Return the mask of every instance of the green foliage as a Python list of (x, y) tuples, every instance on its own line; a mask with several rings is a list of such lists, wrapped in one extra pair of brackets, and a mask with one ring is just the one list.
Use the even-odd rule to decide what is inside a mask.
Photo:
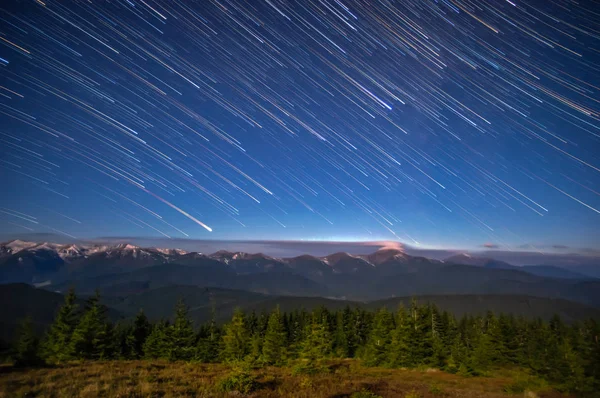
[(70, 342), (69, 351), (74, 358), (83, 359), (106, 359), (111, 358), (115, 350), (112, 326), (107, 321), (105, 315), (105, 310), (99, 303), (99, 292), (96, 295), (88, 299), (85, 310), (73, 332)]
[(188, 310), (183, 301), (179, 300), (175, 309), (175, 318), (168, 334), (169, 341), (168, 348), (169, 346), (168, 360), (189, 360), (193, 358), (195, 351), (196, 336), (191, 322), (188, 317)]
[(202, 362), (209, 363), (218, 362), (219, 357), (221, 338), (221, 331), (217, 326), (215, 321), (214, 310), (213, 315), (208, 325), (201, 327), (196, 349), (195, 359)]
[(277, 307), (275, 311), (272, 312), (268, 319), (268, 324), (262, 347), (262, 359), (265, 364), (274, 365), (280, 365), (284, 363), (286, 359), (286, 335), (279, 307)]
[(170, 345), (169, 332), (170, 330), (168, 322), (161, 321), (154, 325), (151, 332), (145, 342), (143, 348), (145, 358), (149, 359), (168, 358), (170, 350)]
[(433, 395), (443, 395), (444, 393), (444, 391), (442, 387), (436, 384), (433, 384), (429, 386), (429, 392)]
[(348, 323), (345, 319), (348, 315), (345, 310), (344, 312), (337, 312), (335, 320), (335, 329), (333, 337), (333, 352), (336, 357), (347, 358), (351, 356), (350, 351), (350, 337), (352, 334)]
[(353, 394), (349, 397), (352, 398), (382, 398), (381, 396), (367, 390), (363, 389), (363, 390), (357, 392), (351, 393)]
[(412, 324), (403, 306), (398, 309), (396, 317), (396, 327), (391, 333), (391, 340), (389, 350), (389, 364), (394, 367), (407, 367), (413, 365), (413, 358), (411, 354), (411, 344)]
[[(200, 326), (196, 334), (185, 304), (180, 300), (174, 310), (173, 324), (163, 321), (151, 324), (141, 311), (132, 323), (122, 323), (115, 326), (109, 322), (97, 295), (88, 300), (83, 312), (77, 312), (75, 292), (70, 291), (40, 347), (29, 322), (24, 322), (13, 350), (15, 363), (23, 367), (40, 363), (40, 356), (53, 364), (73, 359), (98, 360), (112, 358), (136, 359), (140, 358), (233, 363), (247, 366), (295, 364), (292, 373), (307, 375), (331, 371), (327, 362), (332, 357), (361, 357), (364, 365), (423, 369), (433, 367), (465, 376), (489, 374), (499, 368), (518, 368), (527, 370), (504, 389), (510, 393), (541, 390), (546, 382), (560, 391), (576, 393), (583, 396), (600, 390), (600, 325), (595, 319), (572, 325), (565, 324), (557, 317), (545, 322), (489, 313), (484, 316), (465, 316), (458, 320), (447, 313), (440, 313), (433, 305), (420, 305), (413, 301), (408, 309), (400, 308), (393, 314), (384, 309), (373, 313), (358, 308), (332, 312), (320, 307), (310, 312), (302, 310), (284, 314), (277, 308), (270, 313), (252, 313), (247, 316), (237, 309), (230, 322), (222, 328), (216, 324), (214, 313), (211, 322)], [(242, 391), (251, 378), (248, 372), (242, 369), (223, 382), (223, 388)], [(429, 391), (434, 395), (435, 385)]]
[(527, 391), (538, 392), (548, 389), (548, 383), (542, 379), (524, 373), (520, 373), (515, 375), (512, 382), (503, 388), (504, 392), (511, 394), (522, 394)]
[(258, 386), (256, 379), (247, 368), (236, 368), (226, 377), (221, 380), (218, 385), (220, 392), (237, 392), (243, 394), (248, 394), (256, 390)]
[(295, 364), (292, 368), (292, 375), (313, 375), (323, 373), (329, 373), (330, 370), (323, 360), (315, 360), (311, 361), (305, 360), (301, 360)]
[(127, 336), (127, 340), (130, 353), (129, 358), (134, 359), (141, 359), (144, 355), (143, 347), (145, 342), (152, 330), (152, 326), (149, 322), (143, 311), (140, 311), (137, 315), (134, 321), (133, 326), (130, 330), (130, 332)]
[(64, 303), (59, 310), (54, 321), (49, 330), (42, 344), (42, 356), (50, 362), (56, 363), (65, 361), (72, 358), (71, 345), (71, 339), (76, 326), (77, 326), (78, 320), (76, 297), (74, 290), (70, 289), (66, 295)]
[(376, 313), (366, 346), (363, 354), (363, 358), (367, 366), (376, 366), (381, 365), (389, 361), (389, 355), (391, 339), (391, 332), (394, 326), (392, 314), (384, 308)]
[(300, 354), (301, 358), (307, 361), (312, 365), (312, 363), (319, 361), (329, 356), (331, 352), (332, 343), (330, 334), (328, 321), (326, 312), (317, 311), (313, 314), (311, 322), (306, 326), (306, 337), (302, 345), (302, 350)]
[(404, 398), (422, 398), (422, 395), (417, 392), (416, 390), (413, 390), (406, 394)]
[(16, 367), (23, 367), (44, 365), (43, 359), (39, 356), (39, 340), (34, 332), (31, 318), (27, 317), (21, 322), (18, 334), (18, 339), (15, 345), (14, 353), (12, 358)]
[(222, 359), (227, 362), (243, 361), (249, 350), (248, 342), (249, 344), (249, 333), (245, 321), (245, 317), (242, 311), (236, 308), (231, 322), (225, 326), (225, 332), (223, 336), (223, 342)]

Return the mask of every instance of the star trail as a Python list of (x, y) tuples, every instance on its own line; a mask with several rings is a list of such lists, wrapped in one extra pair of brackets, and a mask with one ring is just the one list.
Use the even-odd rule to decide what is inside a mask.
[(600, 237), (600, 9), (597, 1), (345, 0), (251, 0), (154, 1), (150, 0), (38, 1), (7, 0), (0, 7), (0, 233), (56, 233), (74, 240), (104, 236), (132, 236), (202, 239), (393, 240), (426, 247), (479, 247), (487, 242), (506, 249), (555, 245), (598, 248)]

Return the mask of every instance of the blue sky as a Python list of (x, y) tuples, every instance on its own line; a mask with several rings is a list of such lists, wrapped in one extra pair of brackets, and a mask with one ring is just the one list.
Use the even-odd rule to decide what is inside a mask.
[(13, 1), (0, 11), (4, 41), (0, 46), (0, 176), (4, 186), (0, 201), (0, 233), (4, 236), (47, 232), (71, 239), (88, 239), (105, 236), (232, 240), (399, 241), (418, 248), (475, 249), (486, 243), (511, 251), (527, 245), (547, 249), (557, 245), (600, 249), (600, 78), (597, 28), (600, 19), (583, 4), (566, 4), (568, 12), (541, 0), (516, 5), (503, 1), (485, 1), (468, 13), (446, 3), (415, 0), (366, 7), (362, 2), (273, 1), (256, 4), (231, 0), (219, 6), (212, 2), (136, 3), (36, 3)]

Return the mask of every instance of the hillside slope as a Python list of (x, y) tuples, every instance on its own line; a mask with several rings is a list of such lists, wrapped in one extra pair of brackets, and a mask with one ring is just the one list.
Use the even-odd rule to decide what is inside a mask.
[[(299, 309), (311, 310), (320, 306), (333, 310), (341, 309), (347, 306), (374, 309), (385, 307), (393, 311), (401, 304), (409, 307), (412, 297), (403, 297), (367, 302), (340, 300), (318, 297), (277, 296), (238, 290), (171, 285), (122, 297), (104, 296), (101, 301), (108, 309), (108, 315), (113, 320), (130, 319), (142, 308), (151, 320), (167, 319), (171, 317), (176, 303), (181, 297), (188, 306), (190, 318), (197, 324), (208, 321), (214, 309), (216, 319), (219, 323), (228, 322), (235, 308), (240, 308), (247, 312), (269, 312), (278, 305), (282, 311), (289, 312)], [(431, 303), (457, 316), (468, 314), (482, 314), (488, 311), (510, 314), (531, 319), (538, 317), (547, 320), (555, 314), (559, 315), (567, 322), (580, 321), (589, 318), (600, 319), (600, 309), (565, 300), (513, 295), (431, 295), (414, 297), (420, 303)], [(31, 315), (37, 331), (41, 332), (53, 321), (55, 313), (64, 300), (63, 294), (48, 291), (25, 284), (0, 285), (0, 298), (3, 304), (0, 308), (0, 339), (8, 341), (12, 339), (14, 331), (20, 320)], [(85, 297), (79, 297), (78, 302), (83, 307)]]

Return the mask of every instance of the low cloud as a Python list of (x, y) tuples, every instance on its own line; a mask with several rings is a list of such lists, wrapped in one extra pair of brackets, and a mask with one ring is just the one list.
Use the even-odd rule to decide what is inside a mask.
[(369, 254), (380, 249), (392, 249), (404, 251), (404, 245), (399, 242), (389, 241), (355, 242), (311, 241), (282, 241), (260, 240), (255, 241), (239, 240), (205, 240), (183, 239), (143, 238), (111, 237), (103, 237), (94, 241), (98, 243), (130, 243), (140, 246), (156, 247), (177, 248), (189, 251), (195, 251), (207, 254), (213, 253), (219, 250), (225, 250), (234, 252), (261, 253), (275, 257), (291, 257), (306, 254), (317, 256), (323, 256), (338, 252), (345, 252), (356, 255), (361, 254)]
[(496, 249), (500, 247), (499, 245), (491, 243), (485, 243), (481, 245), (481, 246), (488, 249)]

